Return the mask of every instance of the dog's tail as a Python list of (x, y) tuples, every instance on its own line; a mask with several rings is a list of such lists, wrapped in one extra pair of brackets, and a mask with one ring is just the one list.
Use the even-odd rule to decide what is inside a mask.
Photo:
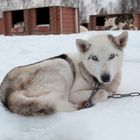
[(54, 107), (50, 105), (45, 102), (45, 105), (43, 102), (41, 103), (40, 97), (28, 97), (23, 94), (24, 90), (22, 91), (17, 91), (13, 92), (11, 88), (8, 88), (4, 91), (0, 90), (0, 95), (2, 104), (12, 112), (17, 113), (21, 115), (27, 116), (44, 115), (46, 115), (54, 113), (55, 111)]

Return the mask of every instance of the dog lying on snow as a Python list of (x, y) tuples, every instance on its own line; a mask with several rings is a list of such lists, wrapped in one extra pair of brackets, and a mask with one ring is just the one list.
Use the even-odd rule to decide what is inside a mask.
[(137, 30), (137, 29), (134, 24), (134, 19), (133, 15), (128, 15), (130, 14), (126, 15), (121, 15), (114, 17), (110, 18), (106, 18), (105, 21), (105, 26), (104, 24), (105, 28), (105, 29), (116, 30), (124, 30), (122, 29), (129, 30)]
[(43, 115), (50, 114), (56, 112), (60, 112), (75, 111), (81, 103), (88, 99), (95, 85), (95, 78), (101, 83), (100, 88), (97, 93), (93, 99), (93, 102), (103, 101), (107, 99), (109, 95), (115, 93), (120, 83), (121, 73), (121, 69), (123, 58), (123, 50), (126, 45), (128, 37), (128, 33), (126, 31), (119, 35), (115, 37), (109, 34), (107, 35), (101, 35), (91, 36), (88, 40), (78, 39), (77, 38), (76, 43), (79, 53), (75, 54), (65, 54), (36, 63), (24, 66), (17, 67), (9, 72), (6, 76), (1, 84), (0, 89), (1, 101), (10, 111), (27, 116), (32, 115)]

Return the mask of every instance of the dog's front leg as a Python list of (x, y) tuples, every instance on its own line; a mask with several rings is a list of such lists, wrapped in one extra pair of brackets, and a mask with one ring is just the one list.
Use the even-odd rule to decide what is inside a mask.
[[(92, 92), (92, 90), (85, 90), (83, 91), (79, 91), (71, 93), (69, 97), (69, 100), (71, 103), (79, 105), (79, 108), (82, 109), (83, 108), (83, 104), (84, 104), (86, 100), (87, 102)], [(111, 94), (109, 93), (105, 90), (103, 89), (99, 89), (99, 90), (96, 94), (92, 99), (92, 103), (95, 104), (98, 102), (102, 102), (107, 100), (109, 95)]]
[[(92, 92), (92, 90), (82, 90), (84, 91), (81, 90), (79, 91), (78, 91), (71, 93), (69, 97), (69, 101), (73, 103), (74, 104), (80, 104), (88, 100)], [(93, 101), (91, 102), (95, 103), (105, 101), (107, 100), (109, 95), (112, 95), (105, 90), (104, 89), (100, 89), (93, 98)]]
[(92, 92), (92, 90), (81, 90), (77, 91), (70, 93), (69, 97), (69, 101), (73, 103), (74, 104), (80, 104), (85, 101), (88, 100), (88, 99), (90, 96)]
[(100, 89), (93, 97), (92, 95), (89, 99), (91, 100), (87, 100), (83, 102), (80, 104), (78, 109), (80, 109), (78, 110), (86, 108), (90, 107), (98, 102), (106, 101), (108, 99), (108, 95), (109, 95), (106, 90), (102, 89)]

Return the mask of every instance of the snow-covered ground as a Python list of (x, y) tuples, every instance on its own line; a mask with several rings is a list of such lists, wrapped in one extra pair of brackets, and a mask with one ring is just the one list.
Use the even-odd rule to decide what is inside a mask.
[[(125, 140), (140, 140), (140, 97), (134, 97), (132, 98), (114, 99), (110, 99), (106, 102), (98, 103), (94, 107), (87, 109), (74, 112), (66, 113), (58, 113), (50, 116), (36, 117), (25, 117), (14, 114), (4, 109), (0, 103), (0, 140), (66, 140)], [(76, 52), (75, 41), (76, 38), (81, 38), (85, 39), (92, 34), (98, 33), (94, 31), (95, 32), (90, 32), (78, 34), (64, 35), (58, 35), (36, 36), (24, 36), (8, 37), (0, 36), (0, 83), (8, 71), (17, 66), (32, 63), (56, 55), (66, 52)], [(129, 38), (128, 45), (125, 50), (125, 58), (124, 65), (122, 71), (122, 81), (121, 85), (118, 90), (118, 93), (128, 93), (134, 91), (140, 91), (140, 31), (129, 31)], [(115, 31), (110, 33), (117, 35), (122, 31)]]

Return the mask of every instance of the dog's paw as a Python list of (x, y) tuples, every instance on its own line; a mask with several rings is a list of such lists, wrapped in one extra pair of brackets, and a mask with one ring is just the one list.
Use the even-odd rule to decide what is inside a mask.
[(108, 92), (106, 90), (102, 89), (100, 89), (96, 94), (94, 98), (93, 99), (93, 103), (106, 101), (108, 98)]

